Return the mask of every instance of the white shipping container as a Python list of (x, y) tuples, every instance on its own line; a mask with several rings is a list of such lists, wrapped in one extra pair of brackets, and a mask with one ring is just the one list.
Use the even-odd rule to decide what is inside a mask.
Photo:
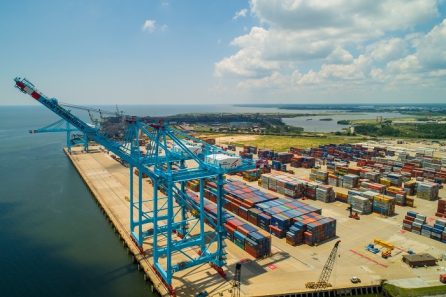
[(205, 162), (216, 165), (218, 165), (221, 167), (226, 169), (235, 168), (241, 165), (242, 161), (240, 157), (234, 156), (230, 156), (223, 154), (213, 154), (211, 155), (207, 155), (205, 158)]
[[(201, 153), (202, 151), (202, 146), (199, 144), (195, 144), (183, 143), (184, 146), (188, 149), (194, 154), (197, 155)], [(182, 148), (176, 144), (174, 144), (173, 147), (173, 151), (177, 153), (186, 154)]]

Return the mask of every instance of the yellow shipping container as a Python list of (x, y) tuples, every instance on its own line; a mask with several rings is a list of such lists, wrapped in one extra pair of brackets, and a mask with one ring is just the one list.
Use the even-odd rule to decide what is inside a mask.
[(380, 202), (385, 203), (391, 203), (394, 199), (391, 197), (384, 195), (377, 195), (373, 197), (375, 198), (374, 199)]
[(398, 187), (391, 186), (387, 188), (387, 191), (392, 192), (398, 192), (402, 191), (402, 189)]
[(389, 186), (391, 185), (391, 181), (385, 178), (380, 178), (380, 184), (384, 185)]

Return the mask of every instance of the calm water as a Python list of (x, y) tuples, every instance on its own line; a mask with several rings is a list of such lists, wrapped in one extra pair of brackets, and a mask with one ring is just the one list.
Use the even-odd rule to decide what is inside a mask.
[[(342, 120), (370, 119), (376, 119), (377, 116), (381, 116), (384, 118), (393, 118), (406, 117), (408, 116), (397, 112), (366, 113), (347, 113), (328, 111), (323, 111), (329, 114), (325, 116), (309, 116), (290, 118), (284, 118), (283, 122), (289, 125), (299, 127), (303, 127), (305, 131), (312, 132), (334, 132), (339, 131), (349, 126), (337, 124), (337, 121)], [(334, 119), (331, 121), (320, 121), (324, 118), (329, 118)]]
[(134, 296), (152, 296), (149, 292), (149, 287), (144, 284), (143, 275), (139, 273), (104, 217), (75, 170), (61, 150), (65, 141), (63, 134), (47, 134), (31, 135), (27, 133), (28, 129), (41, 127), (56, 119), (49, 111), (36, 107), (0, 108), (0, 296), (43, 296), (47, 297), (58, 296), (105, 296), (109, 297)]
[[(62, 151), (65, 141), (64, 134), (28, 134), (28, 130), (44, 126), (59, 119), (40, 105), (30, 107), (0, 107), (0, 281), (0, 296), (84, 296), (151, 296), (142, 276), (136, 269), (78, 175)], [(166, 115), (185, 112), (309, 112), (280, 110), (273, 108), (253, 108), (213, 105), (215, 106), (127, 106), (122, 108), (126, 113), (138, 115)], [(325, 125), (334, 123), (315, 120), (310, 124)], [(310, 123), (298, 117), (294, 123)]]

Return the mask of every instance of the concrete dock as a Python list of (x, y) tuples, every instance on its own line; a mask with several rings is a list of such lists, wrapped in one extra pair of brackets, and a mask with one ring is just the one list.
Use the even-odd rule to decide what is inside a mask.
[[(406, 212), (412, 208), (396, 207), (397, 215), (390, 218), (383, 217), (377, 214), (362, 216), (359, 221), (348, 218), (347, 205), (340, 202), (327, 204), (319, 201), (305, 200), (306, 203), (322, 208), (322, 214), (337, 219), (337, 232), (338, 238), (315, 247), (304, 245), (294, 247), (285, 243), (285, 239), (272, 238), (272, 256), (266, 259), (256, 260), (227, 239), (228, 265), (225, 269), (228, 275), (226, 280), (207, 264), (200, 265), (175, 274), (173, 284), (177, 296), (192, 296), (205, 290), (212, 296), (216, 294), (230, 295), (232, 273), (237, 262), (243, 261), (241, 293), (244, 296), (265, 296), (282, 295), (306, 291), (305, 282), (317, 280), (324, 264), (336, 240), (341, 239), (339, 254), (330, 281), (334, 287), (356, 287), (349, 281), (354, 275), (362, 280), (361, 285), (378, 285), (382, 279), (406, 281), (414, 279), (426, 286), (441, 285), (438, 279), (439, 269), (446, 267), (446, 261), (440, 260), (437, 267), (413, 269), (402, 263), (401, 257), (409, 248), (417, 253), (427, 252), (438, 258), (446, 251), (446, 244), (422, 236), (401, 230), (402, 220)], [(144, 246), (145, 254), (141, 253), (129, 234), (129, 169), (114, 160), (105, 152), (98, 150), (88, 153), (82, 153), (75, 148), (73, 153), (67, 155), (121, 237), (124, 244), (134, 256), (139, 266), (153, 285), (153, 289), (157, 291), (164, 297), (170, 294), (152, 267), (151, 243), (149, 238)], [(386, 259), (366, 251), (364, 247), (376, 238), (387, 241), (398, 247), (392, 258)], [(417, 211), (433, 218), (436, 201), (427, 201), (416, 199)], [(142, 189), (146, 196), (151, 195), (151, 185), (147, 182)], [(256, 181), (249, 184), (258, 187)], [(445, 197), (443, 188), (441, 196)]]

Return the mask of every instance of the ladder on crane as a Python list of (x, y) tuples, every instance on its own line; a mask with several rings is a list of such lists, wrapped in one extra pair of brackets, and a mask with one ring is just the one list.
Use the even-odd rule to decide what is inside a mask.
[(328, 282), (335, 263), (336, 258), (339, 245), (341, 241), (340, 240), (335, 243), (335, 244), (323, 268), (320, 276), (318, 281), (316, 282), (308, 282), (305, 284), (306, 288), (318, 290), (320, 289), (324, 289), (333, 286)]

